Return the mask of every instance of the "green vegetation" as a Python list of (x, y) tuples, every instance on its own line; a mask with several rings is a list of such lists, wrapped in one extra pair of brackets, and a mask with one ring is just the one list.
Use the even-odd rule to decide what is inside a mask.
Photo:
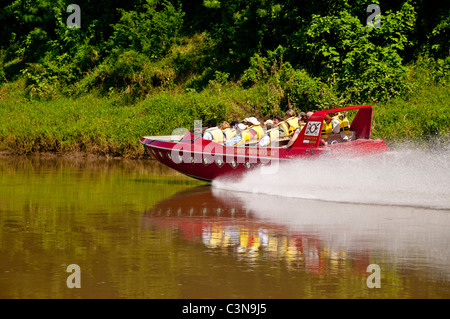
[[(392, 140), (407, 139), (428, 141), (433, 136), (448, 138), (450, 131), (450, 58), (449, 54), (450, 6), (449, 2), (410, 0), (402, 1), (348, 0), (325, 0), (310, 2), (266, 0), (247, 1), (237, 0), (226, 1), (140, 0), (128, 1), (79, 1), (81, 28), (69, 28), (66, 23), (71, 14), (66, 11), (69, 1), (16, 0), (11, 3), (0, 5), (0, 22), (3, 26), (0, 32), (0, 150), (22, 154), (38, 152), (82, 152), (118, 156), (134, 156), (142, 152), (137, 140), (143, 135), (169, 134), (177, 127), (191, 127), (195, 119), (231, 120), (254, 114), (263, 119), (291, 108), (304, 111), (357, 104), (371, 104), (375, 106), (373, 136)], [(372, 14), (365, 11), (370, 3), (378, 3), (381, 9), (381, 28), (370, 28), (365, 21)]]

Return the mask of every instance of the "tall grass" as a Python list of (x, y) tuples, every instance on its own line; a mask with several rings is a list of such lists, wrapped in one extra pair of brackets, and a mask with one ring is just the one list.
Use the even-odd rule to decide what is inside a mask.
[(139, 138), (144, 135), (171, 134), (174, 129), (180, 127), (189, 128), (193, 126), (196, 119), (204, 121), (214, 118), (219, 121), (238, 119), (251, 115), (261, 116), (259, 109), (270, 103), (268, 92), (261, 92), (261, 88), (246, 90), (231, 84), (220, 88), (212, 87), (201, 92), (163, 91), (134, 104), (125, 103), (125, 93), (103, 97), (93, 93), (84, 95), (77, 98), (62, 97), (50, 100), (28, 100), (18, 93), (18, 84), (2, 86), (0, 105), (0, 150), (16, 154), (29, 154), (39, 152), (67, 153), (78, 152), (115, 156), (138, 156), (142, 150), (138, 142)]
[(435, 138), (448, 140), (450, 133), (450, 75), (447, 70), (443, 68), (437, 63), (431, 63), (425, 58), (420, 58), (414, 65), (410, 66), (410, 81), (411, 93), (406, 96), (398, 96), (382, 104), (376, 104), (374, 115), (374, 126), (373, 133), (377, 136), (389, 140), (405, 140), (428, 141)]
[(399, 140), (403, 139), (412, 140), (428, 140), (434, 138), (447, 138), (450, 132), (450, 91), (448, 87), (438, 87), (426, 87), (408, 98), (397, 97), (389, 101), (383, 105), (375, 105), (374, 112), (374, 121), (373, 134), (378, 137), (389, 140)]

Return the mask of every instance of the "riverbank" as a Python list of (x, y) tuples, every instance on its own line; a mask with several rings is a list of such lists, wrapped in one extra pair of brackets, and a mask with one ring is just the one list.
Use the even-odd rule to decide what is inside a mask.
[[(64, 97), (48, 100), (27, 99), (23, 94), (22, 83), (17, 82), (3, 85), (0, 90), (0, 150), (1, 154), (23, 155), (38, 154), (76, 157), (89, 155), (112, 158), (142, 158), (144, 154), (142, 147), (138, 141), (142, 135), (167, 135), (177, 128), (190, 128), (198, 118), (206, 121), (211, 118), (230, 121), (253, 115), (263, 118), (271, 111), (281, 112), (274, 103), (271, 88), (267, 86), (261, 85), (245, 89), (237, 85), (229, 84), (219, 87), (210, 87), (200, 92), (166, 91), (157, 92), (151, 96), (133, 103), (128, 102), (126, 93), (103, 96), (93, 93), (74, 98)], [(382, 103), (374, 103), (373, 129), (372, 138), (381, 138), (390, 143), (402, 143), (405, 139), (422, 145), (435, 140), (449, 140), (450, 132), (450, 94), (449, 85), (433, 85), (419, 88), (406, 99), (397, 97)]]

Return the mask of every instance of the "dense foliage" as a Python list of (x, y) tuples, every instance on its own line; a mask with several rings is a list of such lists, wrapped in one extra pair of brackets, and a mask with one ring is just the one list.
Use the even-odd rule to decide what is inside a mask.
[[(250, 112), (262, 118), (292, 108), (298, 111), (339, 106), (346, 104), (385, 103), (396, 97), (407, 99), (418, 95), (424, 87), (448, 88), (450, 80), (450, 1), (401, 0), (389, 1), (367, 0), (167, 0), (133, 0), (129, 1), (107, 0), (78, 0), (80, 23), (79, 28), (68, 27), (70, 21), (76, 21), (75, 11), (67, 7), (75, 1), (53, 0), (15, 0), (0, 2), (0, 101), (6, 97), (6, 93), (21, 86), (21, 95), (28, 101), (53, 101), (58, 99), (79, 98), (87, 94), (109, 98), (115, 106), (145, 105), (142, 117), (151, 111), (173, 117), (175, 125), (183, 125), (172, 112), (163, 113), (172, 103), (177, 111), (189, 105), (190, 111), (180, 112), (186, 116), (215, 117), (220, 120)], [(450, 124), (441, 113), (433, 127), (421, 133), (440, 131)], [(381, 11), (378, 17), (366, 9), (371, 4), (378, 4)], [(156, 115), (153, 119), (157, 128), (160, 117)], [(378, 28), (374, 27), (378, 20), (382, 25)]]
[[(421, 55), (426, 55), (448, 68), (450, 28), (449, 2), (412, 0), (406, 1), (345, 0), (295, 1), (260, 0), (246, 1), (239, 0), (171, 1), (142, 0), (128, 1), (79, 1), (81, 26), (71, 29), (66, 25), (71, 13), (66, 11), (69, 1), (17, 0), (0, 5), (1, 81), (11, 81), (23, 75), (27, 80), (27, 90), (31, 97), (52, 97), (59, 93), (72, 94), (100, 87), (104, 90), (133, 90), (134, 94), (143, 96), (156, 87), (184, 84), (199, 91), (217, 76), (234, 80), (242, 79), (247, 85), (274, 75), (273, 68), (275, 62), (278, 71), (288, 73), (278, 79), (288, 92), (286, 101), (300, 107), (302, 102), (317, 104), (316, 94), (326, 86), (338, 95), (356, 102), (387, 99), (410, 90), (406, 65)], [(368, 4), (379, 3), (381, 11), (381, 28), (369, 28), (366, 21), (371, 13), (366, 11)], [(308, 83), (301, 85), (295, 77)], [(199, 34), (195, 43), (190, 39)], [(191, 41), (191, 46), (186, 45), (186, 41)]]

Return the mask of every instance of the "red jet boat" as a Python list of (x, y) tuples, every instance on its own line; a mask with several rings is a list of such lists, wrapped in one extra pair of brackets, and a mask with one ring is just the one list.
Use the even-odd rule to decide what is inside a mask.
[[(282, 147), (281, 143), (277, 146), (260, 147), (258, 143), (242, 146), (227, 146), (203, 139), (201, 133), (189, 132), (184, 135), (158, 136), (141, 137), (140, 141), (143, 145), (146, 152), (150, 153), (156, 160), (177, 171), (194, 178), (206, 181), (211, 181), (219, 177), (238, 177), (250, 170), (259, 167), (268, 173), (281, 162), (299, 158), (311, 159), (320, 156), (361, 156), (386, 152), (390, 150), (383, 140), (374, 140), (370, 138), (371, 134), (373, 110), (371, 106), (353, 106), (317, 111), (313, 113), (299, 134), (293, 145), (288, 148)], [(349, 139), (342, 139), (342, 134), (327, 134), (327, 146), (321, 145), (322, 129), (326, 115), (352, 111), (358, 110), (349, 126)]]

